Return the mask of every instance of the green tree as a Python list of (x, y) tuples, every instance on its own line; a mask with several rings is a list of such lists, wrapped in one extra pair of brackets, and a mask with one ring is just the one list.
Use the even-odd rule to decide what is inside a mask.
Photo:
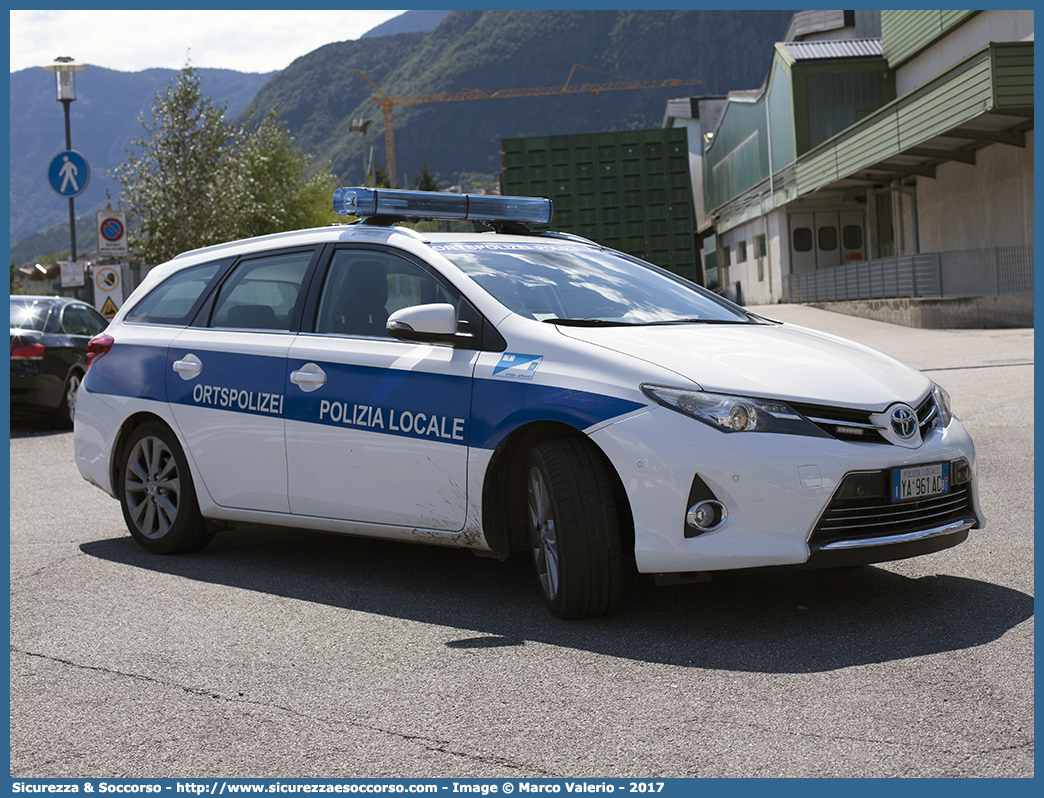
[(230, 223), (235, 224), (238, 218), (245, 229), (235, 231), (237, 236), (253, 233), (259, 235), (328, 224), (343, 219), (332, 211), (332, 194), (337, 184), (327, 168), (313, 169), (311, 157), (304, 155), (273, 110), (266, 115), (257, 126), (240, 130), (235, 138), (234, 149), (227, 153), (224, 202)]
[(325, 224), (337, 219), (329, 202), (336, 183), (328, 168), (314, 168), (309, 157), (303, 155), (273, 110), (255, 125), (251, 120), (238, 129), (224, 120), (225, 109), (201, 94), (199, 73), (187, 64), (164, 90), (157, 92), (150, 119), (138, 117), (145, 133), (133, 139), (125, 162), (116, 167), (114, 175), (121, 185), (120, 202), (130, 217), (129, 241), (138, 258), (147, 263), (160, 263), (183, 251), (243, 237)]
[(418, 190), (425, 191), (437, 191), (440, 187), (439, 182), (433, 173), (432, 173), (424, 162), (421, 171), (413, 179), (413, 187)]

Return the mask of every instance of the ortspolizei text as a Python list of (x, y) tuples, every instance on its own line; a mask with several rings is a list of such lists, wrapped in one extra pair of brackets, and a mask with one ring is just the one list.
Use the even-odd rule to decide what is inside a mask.
[(192, 398), (195, 403), (218, 407), (281, 415), (283, 411), (283, 395), (221, 387), (200, 384), (193, 387)]

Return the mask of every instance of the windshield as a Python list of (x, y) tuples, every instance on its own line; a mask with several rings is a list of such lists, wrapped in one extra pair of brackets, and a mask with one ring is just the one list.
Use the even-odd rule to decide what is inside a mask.
[(43, 331), (49, 312), (49, 304), (26, 300), (18, 300), (12, 299), (10, 303), (11, 314), (10, 325), (11, 329), (19, 329)]
[(753, 320), (736, 307), (689, 283), (648, 265), (633, 261), (607, 251), (567, 244), (534, 242), (515, 244), (498, 243), (452, 244), (435, 244), (431, 247), (446, 257), (496, 299), (518, 315), (541, 321), (570, 324), (611, 325), (678, 323), (684, 322), (749, 323)]

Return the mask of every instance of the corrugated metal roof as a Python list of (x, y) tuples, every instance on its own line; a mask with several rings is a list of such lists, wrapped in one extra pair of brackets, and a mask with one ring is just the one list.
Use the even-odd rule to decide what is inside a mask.
[(782, 43), (789, 55), (796, 61), (848, 58), (882, 57), (882, 43), (880, 39), (853, 39), (851, 40), (791, 42)]

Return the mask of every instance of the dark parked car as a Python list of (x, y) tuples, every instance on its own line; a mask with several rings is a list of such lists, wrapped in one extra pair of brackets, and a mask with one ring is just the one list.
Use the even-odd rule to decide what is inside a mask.
[(73, 299), (54, 296), (11, 296), (10, 356), (11, 360), (11, 414), (25, 412), (48, 413), (60, 427), (71, 428), (74, 415), (77, 393), (86, 368), (86, 353), (89, 340), (108, 326), (107, 320), (87, 303)]

